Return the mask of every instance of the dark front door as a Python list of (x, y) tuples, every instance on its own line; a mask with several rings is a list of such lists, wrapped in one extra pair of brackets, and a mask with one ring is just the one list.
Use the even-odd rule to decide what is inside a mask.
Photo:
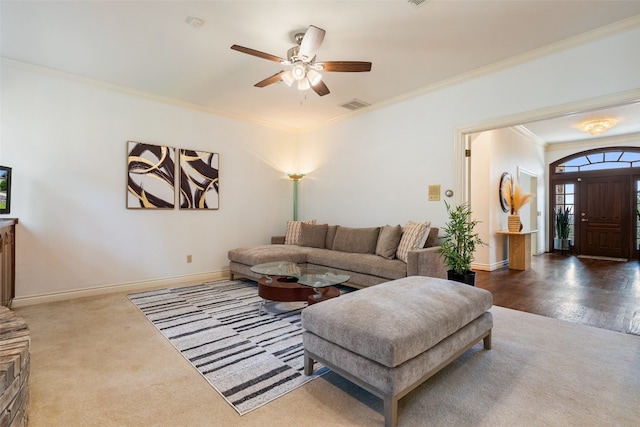
[(576, 221), (580, 221), (580, 254), (585, 255), (624, 258), (629, 258), (631, 243), (629, 189), (630, 177), (626, 176), (609, 176), (582, 178), (579, 185), (579, 209)]

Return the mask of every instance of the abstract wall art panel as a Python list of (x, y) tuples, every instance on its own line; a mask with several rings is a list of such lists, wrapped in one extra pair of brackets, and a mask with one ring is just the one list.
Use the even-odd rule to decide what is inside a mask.
[(202, 151), (180, 149), (180, 184), (180, 209), (203, 209), (214, 210), (219, 208), (219, 154)]
[(130, 141), (128, 141), (127, 169), (128, 173), (127, 188), (127, 208), (136, 209), (173, 209), (175, 205), (175, 148)]

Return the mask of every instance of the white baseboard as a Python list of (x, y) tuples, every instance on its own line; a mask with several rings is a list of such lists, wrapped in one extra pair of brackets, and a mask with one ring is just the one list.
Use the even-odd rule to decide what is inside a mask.
[(124, 292), (128, 293), (156, 289), (160, 289), (170, 287), (184, 286), (211, 281), (225, 280), (230, 278), (230, 274), (229, 270), (223, 270), (221, 271), (204, 273), (182, 276), (141, 281), (95, 287), (44, 294), (15, 298), (10, 306), (13, 308), (24, 307), (39, 304), (61, 301), (79, 298), (97, 296)]
[(471, 266), (473, 270), (488, 271), (490, 272), (499, 269), (503, 268), (508, 266), (508, 260), (504, 260), (499, 262), (491, 264), (481, 263), (472, 263)]

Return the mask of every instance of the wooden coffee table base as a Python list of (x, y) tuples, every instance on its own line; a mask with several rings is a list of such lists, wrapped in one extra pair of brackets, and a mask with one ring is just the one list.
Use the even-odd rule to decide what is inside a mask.
[(340, 296), (340, 290), (333, 286), (329, 286), (331, 287), (319, 288), (318, 290), (322, 295), (322, 297), (318, 299), (314, 298), (315, 292), (310, 296), (308, 298), (308, 303), (309, 305), (324, 301), (333, 298)]
[(335, 287), (320, 288), (320, 292), (324, 295), (319, 299), (314, 299), (315, 292), (313, 288), (296, 283), (294, 279), (283, 276), (270, 276), (268, 277), (263, 277), (258, 280), (258, 294), (263, 300), (260, 306), (260, 313), (263, 310), (265, 301), (289, 302), (306, 301), (311, 304), (339, 296), (341, 292)]

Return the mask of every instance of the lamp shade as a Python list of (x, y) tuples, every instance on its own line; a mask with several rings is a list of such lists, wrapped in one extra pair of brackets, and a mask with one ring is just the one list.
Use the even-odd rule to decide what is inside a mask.
[(320, 73), (312, 69), (310, 69), (307, 73), (307, 77), (311, 85), (314, 86), (318, 84), (322, 79), (322, 77)]
[(298, 81), (298, 89), (302, 91), (302, 90), (306, 90), (310, 88), (311, 87), (308, 79), (306, 78), (303, 79)]
[(293, 75), (291, 71), (288, 71), (283, 74), (282, 73), (281, 79), (283, 82), (289, 86), (291, 86), (294, 81), (294, 79)]

